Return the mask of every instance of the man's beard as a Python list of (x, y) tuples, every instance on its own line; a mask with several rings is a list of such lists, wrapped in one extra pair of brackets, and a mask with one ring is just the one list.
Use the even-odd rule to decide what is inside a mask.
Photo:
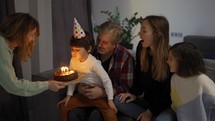
[(106, 53), (104, 49), (99, 47), (97, 47), (97, 49), (98, 53), (102, 54), (102, 55)]

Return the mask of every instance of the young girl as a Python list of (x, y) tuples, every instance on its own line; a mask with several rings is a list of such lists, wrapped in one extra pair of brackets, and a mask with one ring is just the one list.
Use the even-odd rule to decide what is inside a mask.
[(60, 106), (60, 120), (63, 121), (67, 121), (67, 114), (71, 109), (79, 107), (85, 107), (94, 106), (98, 108), (101, 112), (105, 120), (106, 121), (117, 121), (116, 114), (117, 110), (113, 102), (113, 90), (111, 81), (108, 75), (104, 69), (103, 68), (99, 60), (98, 60), (90, 54), (88, 53), (91, 51), (92, 47), (90, 43), (94, 40), (89, 35), (89, 34), (82, 31), (82, 35), (84, 33), (83, 37), (78, 37), (77, 33), (75, 32), (78, 32), (74, 30), (74, 37), (73, 35), (70, 41), (70, 42), (72, 58), (70, 62), (70, 67), (78, 72), (84, 73), (85, 75), (84, 79), (80, 82), (82, 83), (91, 84), (95, 84), (104, 87), (108, 100), (105, 97), (92, 100), (91, 100), (85, 96), (80, 94), (73, 96), (73, 93), (75, 88), (75, 84), (72, 84), (68, 86), (67, 96), (63, 100), (59, 102)]
[(167, 62), (169, 64), (170, 70), (171, 72), (175, 72), (176, 73), (172, 76), (171, 83), (171, 89), (172, 107), (176, 112), (178, 120), (179, 121), (215, 121), (215, 85), (213, 81), (207, 76), (203, 73), (205, 73), (205, 69), (203, 59), (200, 51), (195, 46), (190, 43), (182, 42), (183, 43), (178, 43), (172, 46), (169, 50), (169, 58)]

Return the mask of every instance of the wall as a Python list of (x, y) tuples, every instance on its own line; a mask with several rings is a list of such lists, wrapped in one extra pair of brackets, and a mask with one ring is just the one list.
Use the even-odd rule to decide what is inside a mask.
[(32, 59), (30, 59), (26, 62), (22, 63), (23, 72), (24, 78), (29, 79), (30, 81), (32, 73), (33, 74), (36, 74), (40, 72), (46, 71), (52, 69), (53, 69), (53, 54), (52, 49), (53, 51), (52, 44), (52, 29), (51, 4), (51, 0), (14, 0), (15, 2), (15, 8), (16, 12), (24, 12), (29, 13), (38, 20), (38, 21), (40, 25), (40, 35), (39, 40), (35, 48), (34, 47), (33, 55)]
[[(132, 16), (134, 12), (140, 12), (137, 14), (143, 17), (151, 14), (155, 14), (162, 15), (166, 16), (169, 21), (170, 25), (170, 32), (176, 32), (183, 33), (183, 36), (190, 35), (190, 34), (195, 35), (202, 35), (215, 36), (215, 25), (214, 23), (215, 19), (215, 15), (211, 13), (215, 10), (215, 0), (180, 0), (162, 0), (158, 1), (146, 0), (92, 0), (92, 18), (94, 24), (100, 24), (106, 20), (106, 16), (100, 13), (101, 10), (114, 10), (115, 7), (118, 6), (120, 10), (121, 18)], [(33, 56), (32, 61), (23, 64), (24, 70), (24, 77), (31, 78), (31, 69), (33, 74), (44, 71), (49, 70), (53, 68), (52, 36), (51, 13), (51, 0), (15, 0), (16, 11), (29, 12), (35, 17), (39, 20), (41, 33), (38, 44), (35, 49)], [(183, 37), (170, 37), (170, 43), (171, 45), (177, 42), (182, 41)], [(135, 50), (137, 44), (139, 40), (139, 36), (133, 41), (134, 47)], [(135, 33), (138, 33), (140, 26), (137, 26)]]
[[(15, 2), (15, 11), (18, 12), (29, 12), (29, 1), (27, 0), (21, 0), (21, 2), (18, 1), (20, 0), (14, 0)], [(22, 65), (23, 76), (25, 79), (29, 79), (30, 81), (32, 72), (31, 69), (31, 60), (26, 61), (28, 62), (23, 62)]]
[[(153, 14), (158, 15), (162, 15), (166, 16), (169, 21), (170, 27), (170, 33), (172, 32), (183, 33), (182, 37), (174, 37), (170, 36), (170, 45), (182, 41), (183, 37), (183, 36), (190, 35), (190, 34), (195, 35), (202, 35), (215, 36), (215, 26), (214, 22), (215, 20), (215, 16), (212, 11), (215, 11), (215, 1), (213, 0), (203, 0), (205, 1), (199, 0), (161, 0), (157, 1), (149, 0), (108, 0), (92, 0), (92, 18), (94, 22), (94, 24), (100, 24), (104, 21), (105, 21), (107, 16), (103, 15), (105, 14), (100, 13), (101, 10), (106, 10), (113, 11), (116, 5), (117, 6), (118, 6), (120, 11), (121, 17), (122, 18), (132, 16), (134, 12), (138, 12), (138, 15), (145, 17), (145, 16)], [(138, 36), (133, 42), (134, 46), (134, 50), (139, 40)], [(140, 27), (138, 26), (135, 31), (135, 33), (138, 33)]]
[(46, 71), (52, 69), (53, 69), (53, 49), (52, 31), (52, 22), (51, 1), (53, 0), (38, 0), (38, 20), (40, 24), (40, 31), (39, 45), (39, 49), (40, 61), (39, 59), (40, 65), (40, 72)]

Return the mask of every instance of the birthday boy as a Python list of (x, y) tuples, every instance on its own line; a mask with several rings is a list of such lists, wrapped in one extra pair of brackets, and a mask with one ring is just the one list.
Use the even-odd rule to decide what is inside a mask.
[(90, 44), (93, 39), (88, 33), (83, 31), (83, 30), (75, 18), (74, 21), (74, 32), (72, 37), (70, 41), (71, 51), (72, 57), (70, 63), (70, 68), (80, 73), (85, 73), (85, 77), (79, 82), (82, 83), (91, 84), (95, 84), (104, 88), (107, 95), (107, 97), (99, 98), (91, 100), (84, 96), (85, 95), (78, 94), (73, 96), (76, 84), (71, 84), (68, 86), (67, 95), (63, 100), (58, 103), (60, 110), (60, 121), (67, 121), (67, 113), (74, 108), (81, 107), (89, 107), (94, 106), (98, 108), (101, 112), (103, 116), (105, 121), (117, 121), (117, 117), (116, 114), (117, 110), (113, 101), (113, 89), (111, 81), (108, 75), (104, 69), (103, 68), (100, 61), (98, 60), (89, 53), (90, 52), (92, 48), (91, 44)]

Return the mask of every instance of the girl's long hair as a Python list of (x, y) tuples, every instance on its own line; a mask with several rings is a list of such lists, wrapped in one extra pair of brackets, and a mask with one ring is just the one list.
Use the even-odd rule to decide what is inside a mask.
[(177, 67), (176, 74), (178, 74), (180, 76), (185, 78), (201, 74), (206, 72), (205, 66), (204, 65), (203, 56), (199, 48), (192, 44), (188, 42), (181, 42), (173, 45), (169, 50), (176, 59)]

